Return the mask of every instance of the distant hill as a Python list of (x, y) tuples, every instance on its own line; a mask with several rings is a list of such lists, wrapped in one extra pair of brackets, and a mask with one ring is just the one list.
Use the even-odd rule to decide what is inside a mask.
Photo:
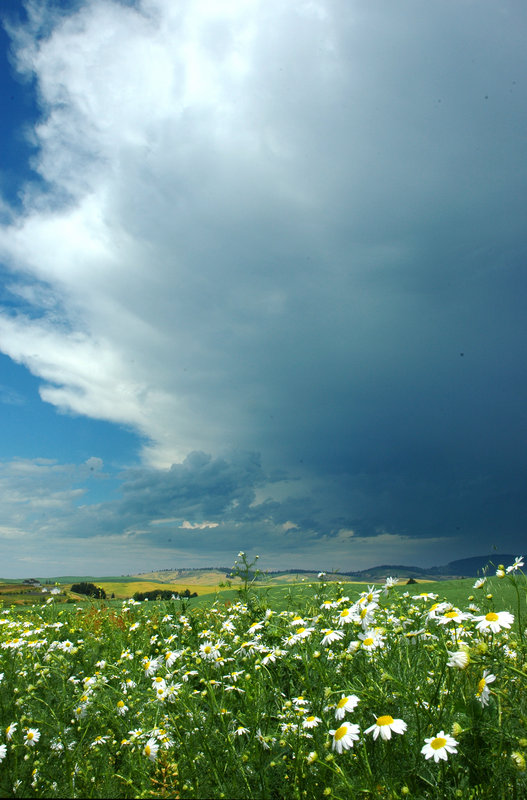
[[(492, 554), (494, 555), (479, 556), (456, 560), (449, 563), (442, 567), (437, 567), (430, 570), (432, 573), (449, 575), (463, 577), (476, 577), (477, 574), (482, 572), (484, 568), (490, 564), (494, 565), (494, 571), (500, 563), (507, 566), (513, 563), (516, 557), (510, 554)], [(488, 572), (490, 573), (492, 567), (489, 567)]]
[[(515, 556), (508, 554), (494, 554), (454, 560), (445, 565), (425, 568), (414, 566), (385, 564), (358, 571), (350, 571), (334, 573), (329, 572), (325, 573), (325, 580), (333, 581), (344, 580), (366, 582), (379, 582), (389, 576), (401, 578), (413, 578), (423, 580), (438, 580), (451, 578), (476, 577), (490, 562), (495, 565), (502, 564), (506, 566), (514, 561)], [(166, 569), (141, 575), (141, 579), (157, 580), (161, 582), (185, 581), (191, 584), (212, 584), (228, 580), (232, 570), (223, 567), (215, 568), (210, 567), (197, 569)], [(286, 569), (288, 570), (264, 571), (256, 578), (259, 582), (276, 584), (301, 581), (315, 581), (320, 571), (316, 570)], [(234, 579), (233, 583), (239, 583), (239, 579)]]
[[(454, 560), (445, 565), (425, 568), (414, 566), (385, 564), (358, 571), (334, 572), (327, 571), (324, 580), (331, 581), (381, 582), (388, 576), (399, 578), (414, 578), (420, 580), (443, 580), (451, 578), (472, 578), (482, 574), (485, 567), (489, 564), (488, 573), (493, 574), (498, 564), (511, 565), (517, 556), (501, 553)], [(229, 580), (233, 586), (240, 585), (240, 578), (230, 578), (232, 569), (224, 567), (205, 567), (207, 568), (166, 569), (133, 575), (105, 577), (85, 576), (62, 576), (54, 578), (38, 579), (44, 587), (56, 582), (62, 585), (82, 581), (88, 581), (97, 583), (122, 582), (124, 578), (128, 583), (138, 581), (153, 581), (159, 583), (184, 583), (190, 585), (219, 585)], [(319, 570), (287, 569), (288, 570), (263, 571), (256, 577), (257, 581), (266, 584), (281, 584), (289, 582), (316, 582)], [(14, 581), (0, 578), (0, 584)]]
[[(478, 556), (456, 560), (445, 565), (425, 568), (414, 566), (386, 564), (373, 567), (358, 571), (350, 571), (326, 574), (326, 580), (355, 580), (363, 582), (384, 580), (388, 576), (403, 578), (414, 578), (424, 580), (435, 580), (466, 577), (471, 578), (481, 574), (486, 565), (493, 564), (495, 568), (489, 567), (490, 574), (499, 564), (510, 565), (516, 557), (509, 554), (491, 554), (493, 555)], [(296, 575), (312, 579), (319, 572), (315, 570), (285, 570), (278, 572), (267, 572), (266, 575), (275, 579), (279, 577), (288, 578), (293, 581)]]

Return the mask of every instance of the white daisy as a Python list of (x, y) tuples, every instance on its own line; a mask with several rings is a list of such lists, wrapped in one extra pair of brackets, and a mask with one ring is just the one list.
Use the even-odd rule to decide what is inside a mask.
[(477, 623), (476, 628), (482, 631), (490, 629), (494, 633), (500, 632), (502, 628), (510, 628), (514, 620), (514, 616), (505, 610), (500, 612), (488, 612), (487, 614), (480, 616), (474, 618)]
[(310, 715), (305, 718), (302, 723), (303, 728), (307, 729), (316, 727), (320, 724), (322, 720), (318, 717), (314, 715)]
[(34, 747), (37, 742), (39, 741), (40, 737), (40, 731), (35, 728), (28, 728), (25, 735), (24, 743), (28, 746)]
[(17, 722), (13, 722), (8, 725), (5, 732), (6, 734), (6, 738), (9, 742), (11, 740), (18, 727), (18, 723)]
[(508, 573), (515, 572), (519, 569), (524, 566), (523, 556), (518, 556), (515, 560), (512, 565), (506, 568), (506, 572)]
[(342, 631), (335, 630), (331, 629), (323, 629), (322, 634), (323, 632), (324, 636), (321, 642), (322, 645), (327, 645), (332, 643), (343, 638), (344, 634)]
[(377, 717), (374, 725), (364, 731), (365, 734), (372, 733), (375, 741), (380, 735), (383, 740), (387, 740), (391, 739), (392, 732), (399, 734), (404, 734), (407, 728), (407, 724), (402, 719), (395, 719), (389, 715), (382, 715), (384, 716)]
[(447, 760), (448, 754), (457, 753), (457, 747), (458, 742), (442, 730), (434, 737), (424, 739), (426, 744), (422, 747), (421, 752), (427, 760), (433, 757), (435, 762), (437, 763), (441, 760)]
[(336, 705), (335, 716), (337, 720), (342, 720), (347, 712), (352, 712), (356, 707), (359, 702), (359, 698), (355, 695), (343, 695)]
[(359, 735), (360, 729), (358, 725), (344, 722), (338, 729), (329, 732), (333, 737), (332, 749), (336, 751), (339, 755), (343, 750), (347, 750), (353, 747), (353, 743), (359, 739)]
[(476, 692), (476, 697), (481, 704), (482, 708), (489, 704), (490, 690), (487, 684), (494, 682), (496, 680), (496, 676), (492, 674), (487, 670), (484, 670), (483, 675), (481, 679), (478, 683), (477, 691)]
[(456, 651), (448, 651), (449, 658), (447, 662), (447, 666), (452, 667), (459, 669), (465, 669), (468, 665), (470, 661), (470, 656), (468, 651), (464, 649), (461, 649)]
[(150, 737), (146, 743), (143, 750), (143, 754), (150, 760), (155, 762), (157, 755), (159, 749), (159, 745), (155, 738)]

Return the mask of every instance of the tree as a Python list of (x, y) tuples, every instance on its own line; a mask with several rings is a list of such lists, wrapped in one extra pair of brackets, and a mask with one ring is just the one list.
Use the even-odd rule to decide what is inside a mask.
[(104, 589), (96, 586), (92, 583), (84, 582), (72, 585), (71, 590), (72, 591), (78, 594), (81, 594), (98, 599), (106, 599), (106, 593)]

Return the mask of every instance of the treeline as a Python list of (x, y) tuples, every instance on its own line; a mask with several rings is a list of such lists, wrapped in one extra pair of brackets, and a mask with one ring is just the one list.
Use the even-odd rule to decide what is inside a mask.
[(107, 595), (104, 589), (96, 586), (92, 583), (84, 582), (79, 582), (81, 583), (71, 585), (71, 591), (80, 594), (98, 599), (106, 599)]
[(152, 600), (169, 600), (173, 598), (176, 599), (187, 599), (197, 597), (197, 592), (191, 592), (187, 589), (180, 593), (167, 590), (159, 590), (153, 590), (142, 592), (135, 592), (132, 598), (137, 601)]

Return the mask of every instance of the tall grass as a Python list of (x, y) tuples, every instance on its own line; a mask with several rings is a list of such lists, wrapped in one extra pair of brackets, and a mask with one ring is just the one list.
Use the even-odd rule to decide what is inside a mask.
[[(419, 586), (394, 589), (391, 585), (359, 591), (352, 585), (320, 582), (315, 591), (305, 591), (299, 608), (293, 593), (274, 609), (252, 580), (255, 565), (242, 554), (236, 567), (242, 581), (234, 599), (194, 608), (178, 601), (60, 606), (52, 596), (44, 606), (4, 611), (0, 619), (0, 795), (28, 797), (333, 798), (526, 798), (527, 710), (525, 696), (527, 672), (524, 607), (526, 579), (518, 563), (471, 591), (475, 599), (456, 606)], [(497, 600), (504, 582), (510, 585), (514, 600), (508, 609)]]

